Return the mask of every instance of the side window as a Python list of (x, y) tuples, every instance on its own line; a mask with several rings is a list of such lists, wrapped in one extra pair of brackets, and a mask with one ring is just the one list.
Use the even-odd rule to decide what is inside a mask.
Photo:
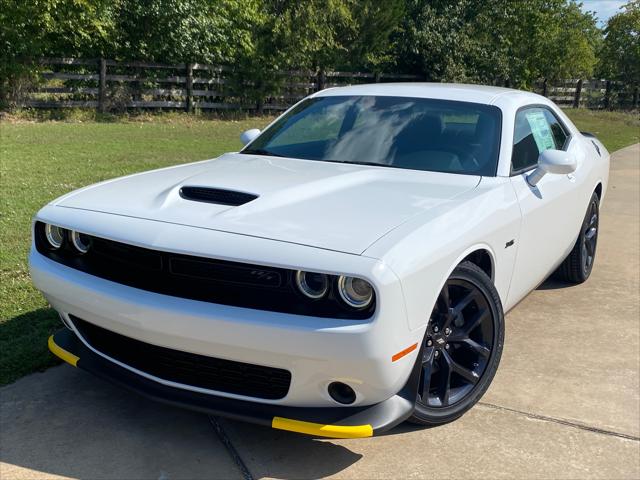
[(555, 144), (555, 148), (559, 150), (563, 149), (565, 143), (568, 137), (567, 133), (565, 132), (564, 128), (553, 113), (547, 109), (543, 109), (544, 112), (548, 123), (549, 123), (554, 139)]
[(514, 143), (512, 158), (512, 173), (517, 173), (534, 167), (537, 163), (540, 152), (549, 149), (562, 149), (567, 137), (563, 127), (552, 113), (548, 109), (537, 107), (530, 107), (517, 112), (515, 120)]

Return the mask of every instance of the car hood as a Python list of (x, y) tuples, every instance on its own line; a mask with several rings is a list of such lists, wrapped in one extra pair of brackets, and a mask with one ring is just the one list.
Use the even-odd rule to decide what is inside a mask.
[[(230, 153), (212, 160), (142, 173), (93, 185), (62, 197), (55, 204), (62, 207), (89, 210), (229, 232), (301, 244), (360, 255), (375, 241), (410, 218), (452, 199), (477, 185), (481, 177), (338, 163)], [(240, 191), (257, 195), (256, 199), (238, 206), (232, 206), (189, 200), (179, 194), (183, 185)]]

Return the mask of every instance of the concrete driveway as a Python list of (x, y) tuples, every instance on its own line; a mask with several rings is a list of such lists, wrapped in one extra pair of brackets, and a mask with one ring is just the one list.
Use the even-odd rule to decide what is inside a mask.
[(427, 430), (403, 425), (385, 436), (368, 439), (346, 440), (317, 439), (205, 416), (162, 406), (117, 389), (67, 365), (29, 376), (0, 390), (0, 478), (141, 478), (158, 479), (195, 478), (429, 478), (433, 477), (582, 478), (640, 478), (640, 145), (635, 145), (613, 155), (612, 176), (602, 215), (597, 262), (591, 279), (582, 286), (568, 286), (547, 282), (508, 314), (506, 343), (501, 365), (493, 384), (483, 401), (461, 419), (447, 426)]

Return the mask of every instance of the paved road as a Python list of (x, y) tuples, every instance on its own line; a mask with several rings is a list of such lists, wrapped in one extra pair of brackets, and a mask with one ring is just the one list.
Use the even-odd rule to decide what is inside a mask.
[(122, 391), (65, 365), (32, 375), (0, 390), (0, 478), (133, 478), (166, 479), (191, 478), (405, 478), (457, 477), (558, 478), (640, 478), (640, 144), (615, 153), (612, 163), (612, 176), (602, 215), (598, 257), (592, 278), (585, 285), (569, 287), (547, 282), (508, 314), (506, 344), (501, 366), (491, 388), (480, 404), (456, 423), (428, 430), (404, 425), (383, 437), (353, 440), (317, 439), (235, 422), (214, 419), (152, 403)]

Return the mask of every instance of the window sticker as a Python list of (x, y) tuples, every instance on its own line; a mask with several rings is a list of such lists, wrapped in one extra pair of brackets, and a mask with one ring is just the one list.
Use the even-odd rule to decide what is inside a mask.
[(536, 110), (538, 111), (528, 111), (525, 115), (530, 127), (539, 152), (549, 149), (555, 149), (555, 145), (552, 132), (547, 121), (543, 111)]

